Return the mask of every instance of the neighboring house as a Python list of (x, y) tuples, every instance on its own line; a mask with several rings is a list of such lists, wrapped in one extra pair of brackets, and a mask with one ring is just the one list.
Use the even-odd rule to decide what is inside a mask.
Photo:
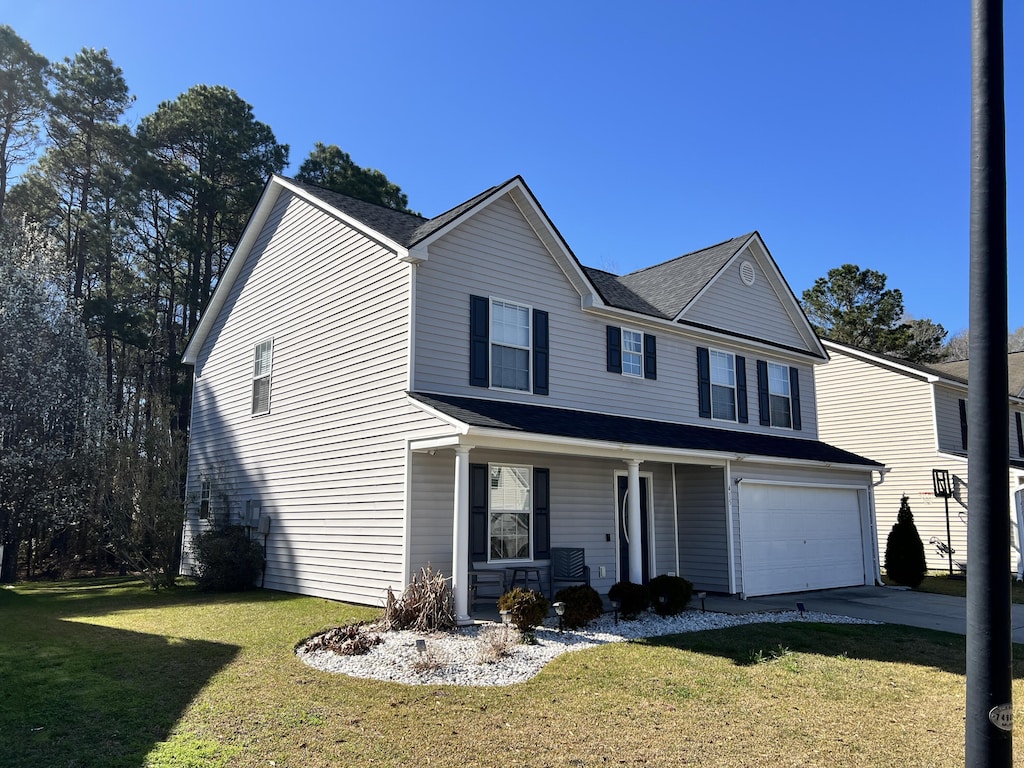
[[(884, 555), (887, 536), (896, 520), (901, 498), (906, 494), (927, 554), (929, 569), (948, 569), (950, 556), (941, 548), (947, 543), (945, 500), (934, 495), (932, 469), (948, 471), (954, 496), (949, 499), (950, 537), (952, 541), (954, 568), (967, 564), (968, 465), (967, 460), (967, 361), (920, 365), (825, 340), (831, 362), (815, 369), (818, 403), (819, 432), (821, 439), (851, 451), (864, 453), (884, 463), (889, 470), (875, 494), (880, 552)], [(1014, 536), (1008, 562), (1011, 570), (1019, 567), (1019, 514), (1024, 488), (1024, 399), (1020, 396), (1024, 381), (1024, 353), (1010, 354), (1008, 506)]]
[(465, 619), (474, 572), (529, 567), (546, 584), (551, 547), (583, 547), (594, 587), (604, 594), (618, 580), (644, 581), (665, 572), (685, 576), (701, 590), (751, 595), (876, 582), (878, 573), (871, 486), (880, 464), (818, 441), (813, 368), (828, 358), (758, 233), (749, 234), (623, 277), (581, 266), (521, 177), (513, 178), (432, 219), (406, 214), (277, 176), (270, 179), (183, 359), (195, 367), (184, 566), (189, 571), (189, 538), (209, 524), (245, 523), (266, 545), (265, 587), (379, 606), (389, 587), (399, 591), (427, 564), (453, 577), (457, 613)]

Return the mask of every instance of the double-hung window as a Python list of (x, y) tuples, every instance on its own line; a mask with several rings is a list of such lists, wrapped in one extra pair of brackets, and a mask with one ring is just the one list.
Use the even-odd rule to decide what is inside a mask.
[(489, 560), (529, 560), (532, 556), (531, 549), (532, 537), (531, 532), (533, 503), (531, 489), (532, 468), (527, 466), (494, 464), (489, 466), (488, 530), (489, 550)]
[(711, 350), (709, 355), (710, 361), (711, 397), (711, 406), (712, 418), (732, 421), (736, 421), (736, 378), (735, 359), (732, 354)]
[(776, 427), (789, 428), (793, 427), (790, 373), (790, 368), (787, 366), (768, 362), (768, 382), (770, 425)]
[(270, 407), (271, 378), (273, 349), (273, 340), (269, 339), (257, 344), (254, 351), (254, 359), (252, 379), (252, 392), (251, 415), (260, 415), (269, 413)]
[(622, 374), (639, 377), (643, 375), (643, 335), (639, 332), (626, 329), (622, 329), (622, 347), (621, 351), (622, 369)]
[(209, 479), (202, 479), (200, 486), (199, 509), (199, 519), (209, 519), (211, 515), (212, 483)]
[(531, 329), (531, 311), (529, 307), (499, 300), (492, 300), (491, 305), (490, 347), (491, 365), (491, 385), (497, 388), (530, 391)]

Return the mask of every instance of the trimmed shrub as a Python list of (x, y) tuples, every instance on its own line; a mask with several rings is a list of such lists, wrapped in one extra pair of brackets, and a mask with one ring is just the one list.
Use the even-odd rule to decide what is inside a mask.
[(599, 593), (588, 585), (582, 584), (563, 588), (554, 595), (555, 602), (564, 602), (566, 607), (562, 620), (562, 625), (568, 629), (580, 629), (603, 614), (603, 605)]
[(918, 587), (928, 572), (923, 543), (915, 525), (907, 496), (903, 495), (897, 521), (888, 535), (885, 553), (884, 565), (888, 578), (895, 583), (912, 587)]
[(610, 600), (618, 601), (620, 605), (619, 611), (622, 619), (635, 619), (650, 606), (650, 594), (649, 589), (646, 585), (633, 583), (628, 581), (619, 581), (611, 587), (608, 594)]
[(262, 545), (249, 539), (244, 529), (237, 526), (229, 526), (222, 529), (213, 529), (200, 533), (192, 539), (192, 552), (196, 560), (195, 577), (200, 589), (212, 591), (239, 591), (253, 588), (263, 568), (264, 554)]
[(678, 576), (660, 575), (651, 579), (648, 586), (650, 594), (650, 602), (653, 609), (660, 615), (664, 616), (675, 615), (685, 610), (692, 596), (693, 590), (693, 584), (686, 579)]
[(533, 636), (534, 629), (540, 626), (549, 613), (550, 603), (541, 593), (521, 587), (516, 587), (500, 596), (498, 603), (499, 611), (508, 611), (512, 622), (520, 631), (528, 642)]
[(418, 576), (414, 576), (400, 598), (396, 598), (392, 590), (388, 588), (384, 611), (380, 624), (385, 631), (411, 630), (422, 631), (451, 631), (457, 628), (452, 590), (447, 578), (440, 571), (434, 572), (429, 563)]

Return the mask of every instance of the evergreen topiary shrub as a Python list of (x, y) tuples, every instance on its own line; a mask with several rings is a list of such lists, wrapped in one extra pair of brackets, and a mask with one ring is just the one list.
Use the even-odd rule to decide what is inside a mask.
[(912, 587), (916, 587), (920, 585), (927, 573), (927, 567), (923, 543), (915, 526), (907, 495), (903, 495), (897, 521), (888, 535), (885, 553), (884, 564), (888, 578), (895, 583)]
[(238, 591), (253, 588), (263, 568), (264, 554), (262, 545), (249, 539), (244, 529), (238, 526), (230, 526), (222, 529), (213, 529), (200, 533), (192, 539), (192, 552), (196, 562), (195, 577), (200, 589), (212, 591)]
[(650, 592), (646, 585), (633, 583), (628, 581), (619, 581), (611, 587), (608, 594), (610, 600), (617, 601), (620, 605), (619, 612), (623, 619), (635, 619), (650, 606)]
[(660, 575), (651, 579), (648, 586), (650, 594), (651, 607), (661, 616), (676, 615), (684, 610), (692, 597), (693, 589), (693, 584), (684, 578), (676, 576)]
[(520, 631), (526, 641), (530, 641), (533, 637), (534, 630), (540, 626), (549, 613), (550, 603), (541, 593), (521, 587), (515, 587), (499, 597), (498, 605), (499, 611), (508, 611), (512, 622)]
[(597, 591), (588, 585), (582, 584), (563, 588), (554, 595), (555, 602), (564, 602), (566, 607), (562, 620), (563, 627), (570, 629), (580, 629), (601, 616), (603, 612), (603, 603)]

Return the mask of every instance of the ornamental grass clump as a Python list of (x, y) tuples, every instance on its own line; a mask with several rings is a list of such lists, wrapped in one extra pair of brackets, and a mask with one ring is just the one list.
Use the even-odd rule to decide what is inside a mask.
[(434, 572), (428, 563), (418, 576), (414, 576), (400, 598), (396, 598), (391, 589), (387, 589), (387, 597), (383, 615), (379, 623), (385, 631), (413, 630), (422, 632), (439, 631), (454, 631), (457, 627), (452, 589), (448, 580), (440, 571)]
[(901, 500), (901, 504), (897, 519), (887, 538), (884, 566), (889, 579), (898, 584), (916, 588), (921, 584), (927, 574), (927, 566), (923, 543), (917, 530), (909, 504), (908, 497), (904, 495)]
[(303, 651), (307, 653), (322, 650), (328, 650), (340, 655), (352, 656), (365, 654), (377, 645), (381, 644), (383, 640), (379, 635), (366, 632), (364, 622), (357, 623), (334, 628), (305, 640), (300, 644)]
[(692, 596), (693, 590), (693, 584), (685, 578), (668, 575), (660, 575), (651, 579), (648, 586), (650, 595), (650, 602), (655, 612), (662, 616), (670, 616), (679, 614), (686, 608)]
[(541, 593), (521, 587), (515, 587), (498, 598), (498, 609), (503, 612), (507, 611), (513, 624), (521, 632), (524, 642), (535, 642), (534, 632), (537, 627), (541, 625), (548, 614), (550, 609), (550, 603)]
[(596, 590), (588, 585), (582, 584), (563, 588), (554, 595), (555, 602), (564, 602), (565, 609), (562, 619), (562, 626), (567, 629), (581, 629), (600, 617), (603, 612), (602, 600)]
[(650, 592), (646, 585), (633, 583), (628, 581), (619, 581), (611, 587), (608, 594), (609, 599), (619, 603), (619, 611), (622, 618), (628, 620), (638, 618), (640, 614), (647, 610), (650, 604)]

